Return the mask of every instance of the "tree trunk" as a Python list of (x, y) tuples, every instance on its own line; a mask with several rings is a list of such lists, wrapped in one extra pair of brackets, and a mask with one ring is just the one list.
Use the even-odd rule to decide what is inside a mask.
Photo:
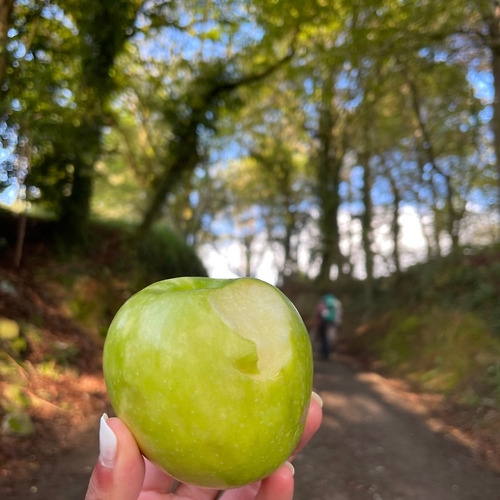
[(201, 159), (199, 150), (200, 142), (198, 135), (199, 129), (206, 121), (208, 111), (216, 117), (222, 102), (221, 97), (230, 95), (240, 88), (264, 80), (285, 63), (289, 61), (293, 54), (293, 49), (288, 54), (260, 72), (241, 76), (237, 78), (225, 76), (226, 67), (221, 62), (206, 67), (182, 100), (186, 104), (194, 102), (190, 107), (189, 117), (179, 117), (179, 121), (173, 124), (173, 132), (175, 137), (170, 143), (165, 170), (153, 181), (151, 199), (143, 215), (142, 221), (137, 233), (138, 237), (148, 232), (159, 216), (167, 195), (171, 192), (174, 185), (185, 175), (192, 173)]
[(496, 1), (491, 1), (491, 10), (490, 14), (486, 16), (486, 20), (489, 31), (489, 47), (491, 54), (491, 63), (493, 80), (494, 98), (492, 107), (493, 111), (492, 122), (492, 126), (494, 137), (493, 144), (496, 160), (498, 190), (497, 201), (497, 208), (500, 212), (500, 7)]
[(450, 237), (452, 246), (452, 253), (458, 254), (460, 250), (460, 223), (464, 213), (455, 208), (453, 196), (454, 190), (451, 184), (451, 176), (446, 177), (447, 192), (448, 196), (446, 200), (447, 212), (448, 213), (447, 222), (448, 226), (447, 231)]
[(197, 133), (198, 121), (193, 117), (190, 122), (183, 127), (182, 130), (177, 130), (177, 136), (171, 143), (169, 158), (169, 163), (155, 182), (153, 187), (154, 191), (149, 198), (149, 202), (144, 213), (141, 224), (138, 231), (138, 238), (149, 232), (154, 222), (157, 220), (167, 196), (171, 192), (174, 185), (181, 179), (183, 174), (191, 173), (196, 167), (200, 160), (198, 132)]
[(339, 188), (343, 152), (336, 133), (336, 117), (333, 108), (333, 75), (329, 74), (323, 83), (318, 133), (320, 148), (316, 163), (317, 171), (317, 192), (320, 205), (320, 216), (319, 221), (321, 262), (320, 271), (317, 279), (321, 282), (327, 282), (330, 278), (330, 272), (333, 265), (337, 266), (339, 275), (343, 273), (343, 256), (340, 249), (340, 234), (338, 222), (338, 212), (340, 203)]
[(98, 118), (87, 117), (88, 121), (75, 133), (82, 138), (81, 144), (75, 144), (75, 158), (73, 162), (73, 172), (70, 193), (62, 200), (61, 213), (58, 221), (65, 243), (69, 246), (86, 242), (87, 236), (87, 231), (91, 208), (91, 201), (93, 189), (94, 171), (94, 165), (98, 158), (101, 132)]
[(292, 239), (295, 233), (295, 218), (293, 213), (291, 213), (287, 205), (288, 210), (285, 216), (285, 235), (283, 239), (284, 261), (283, 270), (280, 274), (280, 279), (283, 279), (292, 275), (297, 271), (297, 253), (292, 245)]
[(254, 237), (253, 235), (248, 235), (244, 237), (243, 236), (242, 241), (244, 249), (244, 263), (243, 261), (244, 269), (244, 277), (253, 277), (252, 260), (252, 244)]
[(79, 31), (79, 55), (82, 67), (79, 105), (82, 109), (82, 126), (75, 126), (75, 131), (78, 142), (74, 146), (73, 178), (70, 195), (62, 203), (59, 222), (64, 231), (65, 242), (70, 246), (85, 239), (90, 213), (94, 176), (94, 165), (100, 155), (102, 131), (104, 120), (105, 104), (109, 97), (113, 86), (112, 68), (117, 57), (126, 41), (131, 35), (140, 4), (138, 0), (123, 1), (119, 0), (103, 2), (93, 0), (83, 9), (77, 5), (72, 13)]
[(395, 273), (398, 277), (401, 273), (401, 261), (399, 240), (400, 238), (400, 232), (401, 228), (399, 222), (400, 208), (401, 198), (399, 190), (395, 180), (389, 171), (389, 179), (393, 196), (393, 211), (391, 227), (393, 242), (393, 260), (395, 269)]
[(279, 275), (279, 280), (282, 281), (296, 272), (298, 268), (297, 261), (298, 252), (296, 247), (293, 243), (293, 237), (296, 236), (298, 223), (297, 216), (297, 211), (292, 208), (294, 204), (294, 200), (292, 184), (291, 165), (284, 160), (280, 169), (282, 176), (278, 182), (282, 190), (283, 200), (282, 212), (283, 214), (283, 221), (285, 232), (281, 242), (284, 254), (284, 259), (283, 268)]
[(7, 47), (8, 37), (8, 31), (11, 25), (14, 0), (0, 0), (0, 89), (4, 94), (4, 88), (3, 88), (7, 71), (8, 59)]
[[(374, 266), (374, 255), (372, 247), (373, 231), (372, 232), (373, 210), (373, 206), (371, 192), (373, 182), (369, 163), (370, 157), (370, 153), (365, 153), (361, 155), (360, 161), (363, 169), (363, 182), (362, 195), (364, 210), (361, 216), (362, 236), (362, 242), (365, 259), (365, 269), (366, 273), (365, 286), (365, 290), (367, 305), (370, 306), (372, 302), (373, 296)], [(369, 138), (365, 136), (366, 145), (369, 149)]]
[[(446, 230), (451, 239), (453, 245), (458, 245), (459, 237), (458, 230), (460, 225), (456, 224), (457, 215), (454, 208), (454, 190), (450, 175), (441, 169), (436, 160), (437, 157), (434, 149), (434, 145), (426, 122), (423, 116), (421, 98), (416, 82), (407, 75), (406, 76), (411, 92), (413, 108), (416, 116), (421, 139), (420, 144), (421, 156), (420, 166), (423, 178), (425, 173), (425, 165), (429, 165), (431, 169), (431, 174), (428, 184), (432, 194), (433, 202), (433, 209), (435, 217), (434, 228), (434, 237), (435, 251), (437, 256), (441, 256), (440, 235), (441, 229)], [(438, 175), (443, 178), (446, 188), (445, 211), (446, 222), (443, 225), (439, 219), (439, 214), (440, 210), (436, 202), (441, 198), (435, 187), (433, 179), (433, 175)]]

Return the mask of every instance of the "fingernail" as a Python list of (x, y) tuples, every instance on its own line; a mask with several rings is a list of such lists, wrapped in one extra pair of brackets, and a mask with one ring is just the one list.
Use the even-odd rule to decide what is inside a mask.
[(284, 465), (288, 468), (291, 473), (291, 474), (293, 477), (295, 473), (295, 469), (294, 467), (291, 463), (287, 461)]
[(99, 442), (99, 459), (102, 465), (108, 468), (113, 468), (116, 462), (117, 446), (117, 439), (107, 422), (108, 416), (105, 412), (100, 419)]
[(313, 391), (312, 394), (312, 398), (318, 403), (321, 408), (323, 407), (323, 401), (319, 394)]

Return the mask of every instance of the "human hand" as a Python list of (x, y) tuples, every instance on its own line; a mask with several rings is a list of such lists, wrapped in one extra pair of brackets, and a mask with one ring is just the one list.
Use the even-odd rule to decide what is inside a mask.
[[(143, 457), (131, 433), (120, 419), (103, 416), (101, 420), (100, 437), (100, 454), (90, 480), (85, 500), (214, 500), (222, 497), (223, 500), (292, 500), (294, 487), (293, 466), (288, 462), (263, 480), (238, 488), (222, 492), (218, 490), (202, 488), (182, 483), (177, 483), (173, 478), (162, 471), (155, 465)], [(313, 392), (303, 435), (292, 458), (304, 447), (318, 429), (322, 420), (321, 398)]]

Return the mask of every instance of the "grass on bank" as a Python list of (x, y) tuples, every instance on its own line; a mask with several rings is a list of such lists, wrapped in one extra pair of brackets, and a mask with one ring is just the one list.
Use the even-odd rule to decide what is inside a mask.
[(399, 277), (386, 278), (379, 281), (374, 306), (366, 320), (347, 341), (354, 352), (362, 351), (368, 354), (385, 373), (408, 380), (415, 389), (441, 394), (449, 400), (474, 408), (487, 407), (500, 412), (500, 249), (496, 247), (473, 252), (468, 250), (461, 256), (451, 256), (415, 266)]
[(167, 227), (156, 226), (147, 236), (137, 240), (133, 224), (101, 221), (92, 221), (87, 241), (70, 249), (61, 244), (59, 229), (51, 218), (31, 217), (26, 220), (26, 231), (20, 265), (16, 267), (14, 258), (20, 220), (19, 215), (0, 212), (0, 420), (1, 436), (32, 435), (36, 428), (30, 424), (31, 419), (40, 427), (49, 426), (49, 420), (41, 418), (41, 408), (54, 410), (58, 416), (76, 402), (83, 405), (87, 400), (70, 399), (71, 387), (76, 387), (84, 373), (100, 374), (100, 351), (103, 339), (115, 313), (130, 295), (152, 282), (177, 276), (190, 275), (206, 275), (206, 270), (195, 252)]

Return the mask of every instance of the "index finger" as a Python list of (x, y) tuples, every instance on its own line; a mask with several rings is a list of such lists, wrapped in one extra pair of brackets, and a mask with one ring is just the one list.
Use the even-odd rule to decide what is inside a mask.
[(306, 418), (306, 422), (303, 434), (292, 457), (293, 458), (299, 453), (310, 440), (317, 431), (321, 425), (322, 419), (322, 410), (323, 402), (321, 398), (317, 393), (313, 392), (312, 395), (309, 406), (308, 414)]

